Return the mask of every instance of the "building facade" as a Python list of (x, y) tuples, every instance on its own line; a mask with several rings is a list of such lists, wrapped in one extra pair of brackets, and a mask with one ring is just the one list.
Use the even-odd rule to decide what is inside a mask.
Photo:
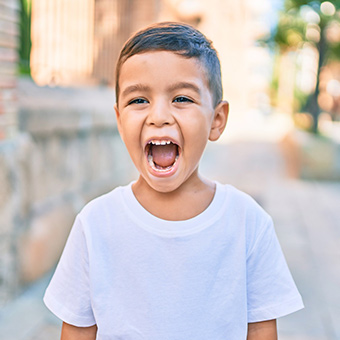
[(31, 66), (32, 77), (38, 85), (80, 86), (93, 84), (112, 85), (114, 81), (114, 70), (117, 57), (122, 45), (131, 33), (146, 24), (156, 21), (159, 4), (160, 0), (127, 0), (123, 1), (117, 0), (33, 0), (32, 5), (32, 43)]

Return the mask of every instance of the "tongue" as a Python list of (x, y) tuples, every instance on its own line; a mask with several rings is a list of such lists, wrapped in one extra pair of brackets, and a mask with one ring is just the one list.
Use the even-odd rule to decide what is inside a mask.
[(157, 165), (163, 167), (168, 167), (172, 165), (175, 161), (175, 159), (177, 155), (177, 146), (174, 144), (170, 144), (166, 145), (154, 145), (152, 146), (152, 150), (153, 162)]

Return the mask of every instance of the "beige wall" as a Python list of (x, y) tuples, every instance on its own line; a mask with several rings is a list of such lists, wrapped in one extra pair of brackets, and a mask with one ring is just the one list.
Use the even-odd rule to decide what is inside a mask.
[(50, 84), (55, 85), (63, 84), (65, 85), (84, 82), (92, 74), (93, 58), (93, 36), (94, 14), (94, 0), (34, 0), (32, 3), (32, 21), (31, 36), (32, 40), (31, 63), (31, 73), (34, 80), (40, 85)]
[(31, 64), (32, 77), (38, 85), (53, 85), (72, 86), (92, 84), (107, 84), (112, 85), (114, 81), (114, 70), (117, 57), (122, 45), (132, 32), (147, 24), (157, 20), (158, 6), (160, 0), (128, 0), (124, 1), (116, 0), (34, 0), (32, 4), (32, 41)]

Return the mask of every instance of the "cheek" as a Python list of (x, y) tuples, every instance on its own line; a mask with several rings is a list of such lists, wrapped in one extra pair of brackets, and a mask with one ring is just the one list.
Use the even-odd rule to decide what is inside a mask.
[(121, 129), (126, 139), (136, 138), (134, 137), (139, 134), (141, 127), (140, 128), (140, 123), (137, 118), (136, 116), (126, 114), (121, 117)]
[(199, 144), (205, 144), (209, 136), (211, 127), (211, 123), (207, 117), (201, 117), (201, 119), (195, 119), (191, 120), (191, 124), (189, 126), (188, 133), (192, 135), (192, 139), (193, 141), (198, 143)]

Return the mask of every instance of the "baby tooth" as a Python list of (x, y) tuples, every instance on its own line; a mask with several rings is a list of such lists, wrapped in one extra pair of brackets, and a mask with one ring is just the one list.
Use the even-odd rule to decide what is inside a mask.
[(155, 145), (167, 145), (171, 144), (171, 141), (161, 140), (163, 141), (153, 140), (150, 142), (150, 144)]

